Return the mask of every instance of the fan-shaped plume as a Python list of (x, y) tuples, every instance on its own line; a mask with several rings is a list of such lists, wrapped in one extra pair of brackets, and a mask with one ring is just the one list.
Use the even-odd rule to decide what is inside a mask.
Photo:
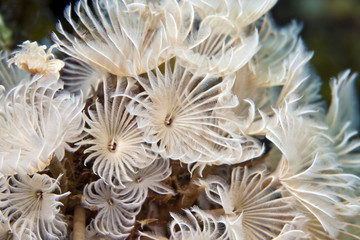
[(101, 234), (110, 236), (117, 239), (126, 239), (134, 225), (136, 216), (140, 210), (141, 205), (139, 203), (130, 201), (121, 197), (121, 191), (110, 187), (103, 180), (99, 179), (98, 181), (91, 183), (84, 188), (84, 204), (91, 209), (98, 210), (98, 212), (94, 220), (94, 228)]
[[(120, 92), (114, 94), (128, 97), (135, 100), (127, 106), (128, 111), (137, 116), (138, 127), (144, 131), (146, 142), (151, 143), (152, 150), (165, 158), (179, 159), (185, 163), (193, 163), (197, 162), (209, 164), (216, 164), (242, 162), (261, 153), (262, 148), (255, 140), (241, 136), (240, 133), (229, 131), (228, 128), (222, 127), (224, 121), (228, 126), (232, 124), (220, 111), (236, 106), (238, 102), (235, 96), (231, 95), (231, 89), (235, 76), (231, 76), (221, 79), (209, 75), (202, 77), (191, 73), (176, 63), (172, 65), (169, 61), (165, 63), (165, 74), (157, 67), (154, 73), (149, 71), (146, 78), (138, 77), (137, 80), (145, 90), (134, 96)], [(249, 154), (245, 150), (247, 145), (254, 145)], [(219, 147), (224, 151), (218, 151)]]
[(205, 240), (223, 240), (228, 239), (227, 230), (226, 225), (218, 219), (212, 215), (203, 211), (197, 207), (192, 207), (191, 211), (187, 210), (184, 210), (186, 214), (186, 218), (174, 213), (170, 213), (173, 219), (170, 225), (171, 240), (186, 240), (190, 239)]
[[(240, 103), (233, 111), (235, 115), (234, 118), (242, 130), (249, 134), (262, 135), (266, 132), (265, 125), (263, 118), (265, 114), (270, 115), (272, 112), (272, 107), (276, 104), (281, 88), (288, 80), (288, 73), (291, 69), (289, 63), (289, 58), (293, 55), (296, 50), (296, 45), (298, 42), (298, 34), (301, 27), (295, 22), (285, 27), (277, 27), (269, 15), (268, 15), (256, 22), (256, 26), (259, 26), (259, 35), (261, 47), (259, 51), (254, 55), (253, 59), (236, 73), (236, 78), (233, 89), (234, 94), (238, 97)], [(261, 111), (254, 111), (257, 109)]]
[(9, 192), (1, 197), (0, 207), (4, 209), (4, 215), (9, 218), (12, 223), (11, 228), (15, 235), (19, 237), (19, 239), (47, 239), (51, 240), (62, 239), (62, 237), (66, 236), (66, 224), (64, 220), (59, 208), (63, 204), (58, 201), (71, 193), (57, 194), (53, 192), (60, 191), (58, 184), (59, 178), (55, 180), (44, 174), (43, 175), (35, 174), (31, 176), (23, 174), (8, 177), (9, 185)]
[(332, 96), (331, 104), (327, 113), (325, 120), (325, 122), (329, 127), (328, 133), (332, 136), (334, 144), (334, 149), (338, 156), (343, 168), (350, 172), (359, 172), (358, 167), (360, 163), (360, 155), (358, 152), (360, 146), (360, 142), (357, 137), (358, 122), (359, 118), (357, 108), (358, 110), (358, 103), (353, 99), (357, 99), (355, 88), (355, 79), (357, 74), (350, 75), (350, 69), (339, 74), (338, 79), (333, 79), (331, 84)]
[(33, 173), (37, 171), (42, 170), (49, 164), (54, 153), (60, 160), (63, 158), (65, 149), (69, 151), (75, 151), (66, 143), (73, 143), (79, 140), (82, 132), (84, 123), (81, 113), (83, 106), (81, 96), (77, 97), (71, 95), (67, 93), (59, 94), (59, 92), (47, 88), (47, 80), (42, 81), (42, 77), (36, 74), (30, 82), (23, 82), (7, 94), (7, 98), (2, 107), (5, 114), (1, 127), (0, 156), (0, 171), (5, 174), (22, 173)]
[[(356, 240), (360, 239), (359, 233), (360, 229), (360, 223), (359, 219), (360, 219), (359, 205), (355, 205), (347, 203), (345, 204), (349, 204), (349, 209), (353, 214), (350, 216), (345, 216), (340, 214), (336, 217), (339, 218), (345, 226), (345, 229), (339, 231), (339, 233), (336, 239)], [(307, 216), (308, 219), (304, 227), (305, 231), (306, 231), (311, 235), (312, 239), (317, 240), (330, 240), (335, 239), (326, 232), (325, 232), (320, 222), (314, 216), (310, 215), (311, 216)]]
[(298, 41), (294, 52), (290, 54), (287, 60), (288, 61), (287, 65), (288, 71), (287, 75), (285, 77), (285, 82), (281, 91), (278, 97), (276, 105), (278, 107), (283, 107), (287, 102), (291, 102), (296, 101), (298, 105), (302, 107), (302, 112), (313, 112), (315, 108), (322, 115), (323, 104), (320, 100), (321, 96), (319, 93), (321, 85), (320, 79), (316, 75), (315, 73), (311, 71), (309, 62), (312, 57), (313, 53), (306, 51), (303, 41)]
[(272, 8), (278, 0), (218, 0), (220, 1), (212, 0), (190, 0), (199, 15), (203, 19), (208, 16), (217, 15), (226, 18), (233, 24), (237, 26), (237, 28), (241, 29), (249, 25), (254, 22), (262, 16)]
[[(53, 35), (54, 41), (58, 44), (58, 48), (69, 55), (100, 69), (119, 76), (132, 76), (138, 74), (144, 73), (148, 68), (152, 69), (169, 57), (165, 50), (169, 47), (170, 34), (165, 30), (169, 19), (181, 21), (180, 17), (181, 15), (179, 6), (177, 1), (171, 0), (162, 1), (161, 6), (153, 5), (147, 5), (141, 2), (124, 1), (108, 0), (100, 1), (94, 0), (92, 8), (89, 6), (87, 0), (81, 0), (75, 5), (74, 10), (79, 19), (79, 24), (71, 17), (71, 8), (69, 5), (65, 11), (65, 17), (75, 31), (74, 35), (67, 33), (59, 23), (57, 27), (59, 33), (65, 38), (61, 39), (56, 35)], [(181, 22), (170, 22), (177, 25), (172, 27), (180, 28)]]
[(323, 227), (332, 237), (336, 237), (339, 230), (345, 226), (335, 215), (335, 207), (340, 207), (343, 211), (347, 211), (347, 207), (341, 203), (344, 201), (356, 202), (354, 191), (354, 187), (358, 184), (360, 179), (354, 175), (342, 173), (338, 168), (337, 157), (328, 141), (324, 136), (323, 129), (314, 120), (301, 116), (297, 116), (295, 112), (286, 112), (283, 108), (279, 111), (275, 112), (278, 123), (268, 125), (269, 133), (265, 136), (279, 148), (283, 155), (275, 176), (279, 178), (280, 182), (293, 197), (310, 212), (316, 217)]
[(127, 198), (129, 202), (134, 202), (141, 204), (145, 202), (149, 189), (156, 193), (166, 195), (168, 194), (175, 195), (174, 191), (166, 185), (161, 182), (166, 179), (170, 176), (171, 172), (170, 164), (170, 160), (158, 159), (149, 166), (141, 169), (139, 169), (135, 172), (129, 173), (129, 178), (132, 180), (124, 183), (124, 186), (121, 191), (121, 195)]
[[(106, 183), (110, 184), (114, 187), (120, 184), (124, 181), (131, 181), (129, 174), (147, 166), (152, 163), (156, 156), (150, 151), (150, 147), (146, 145), (142, 130), (137, 128), (136, 118), (127, 111), (126, 106), (129, 102), (129, 99), (119, 96), (110, 99), (111, 91), (111, 78), (104, 81), (104, 100), (103, 104), (98, 101), (95, 104), (96, 109), (92, 111), (91, 107), (88, 109), (89, 117), (84, 116), (89, 127), (84, 129), (89, 133), (90, 137), (80, 142), (81, 145), (92, 145), (84, 151), (91, 154), (85, 159), (85, 164), (94, 159), (93, 169), (94, 173), (98, 174)], [(131, 79), (119, 79), (116, 84), (116, 91), (122, 91), (126, 94), (130, 94), (134, 90), (135, 84)]]
[(96, 91), (100, 83), (104, 81), (108, 76), (108, 74), (103, 72), (96, 68), (84, 62), (72, 57), (64, 58), (65, 66), (61, 71), (61, 79), (64, 83), (64, 89), (71, 93), (80, 94), (80, 90), (85, 98), (85, 100), (93, 95), (93, 91)]
[(72, 145), (77, 142), (83, 138), (83, 133), (85, 121), (83, 118), (82, 111), (85, 105), (83, 100), (82, 95), (74, 95), (64, 91), (60, 94), (54, 97), (53, 101), (54, 105), (58, 110), (61, 117), (58, 122), (61, 128), (60, 136), (63, 138), (59, 145), (55, 151), (55, 156), (60, 160), (64, 159), (65, 151), (70, 152), (74, 152), (79, 148)]
[(302, 240), (309, 239), (309, 234), (305, 232), (304, 227), (308, 220), (305, 216), (299, 215), (294, 218), (289, 224), (285, 224), (279, 235), (276, 237), (272, 239), (274, 240)]
[(108, 235), (104, 235), (98, 232), (97, 231), (94, 226), (94, 220), (92, 220), (88, 226), (87, 224), (85, 235), (85, 239), (88, 240), (113, 240), (115, 239)]
[(270, 16), (266, 15), (261, 21), (258, 21), (259, 29), (259, 35), (261, 47), (252, 60), (249, 65), (253, 75), (254, 75), (253, 80), (256, 85), (261, 88), (278, 86), (283, 85), (286, 79), (287, 67), (287, 60), (290, 54), (293, 53), (298, 42), (298, 35), (302, 26), (295, 22), (295, 21), (284, 27), (277, 27)]
[(172, 53), (176, 56), (178, 63), (184, 67), (189, 71), (204, 76), (208, 74), (215, 76), (225, 76), (235, 72), (249, 62), (259, 48), (259, 37), (257, 31), (255, 30), (247, 34), (240, 32), (240, 33), (235, 30), (236, 27), (230, 22), (221, 17), (215, 16), (209, 16), (201, 22), (199, 26), (194, 25), (187, 37), (183, 42), (174, 46)]
[(267, 177), (265, 172), (250, 172), (247, 167), (243, 168), (238, 167), (233, 170), (231, 178), (231, 185), (229, 186), (225, 181), (215, 177), (210, 177), (205, 180), (200, 180), (199, 184), (204, 186), (207, 197), (212, 201), (220, 205), (224, 209), (225, 217), (224, 221), (228, 228), (230, 239), (266, 239), (276, 237), (281, 231), (284, 225), (289, 223), (295, 216), (292, 207), (291, 198), (287, 197), (281, 197), (282, 188), (277, 188), (276, 182), (273, 177)]

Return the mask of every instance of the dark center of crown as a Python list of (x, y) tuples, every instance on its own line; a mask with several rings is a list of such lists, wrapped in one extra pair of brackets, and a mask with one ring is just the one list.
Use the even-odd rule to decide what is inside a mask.
[(43, 192), (41, 190), (37, 190), (35, 193), (36, 198), (40, 200), (42, 200), (43, 196)]
[(173, 121), (173, 118), (171, 114), (169, 115), (167, 115), (165, 119), (164, 124), (169, 127), (169, 125), (170, 127)]
[(115, 140), (113, 138), (109, 144), (108, 143), (108, 148), (110, 152), (115, 152), (117, 148), (117, 144)]

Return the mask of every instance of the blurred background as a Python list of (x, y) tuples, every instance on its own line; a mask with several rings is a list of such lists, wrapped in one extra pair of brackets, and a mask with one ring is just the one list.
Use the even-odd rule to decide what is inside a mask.
[[(279, 0), (277, 4), (272, 10), (272, 14), (279, 26), (287, 25), (293, 18), (304, 25), (301, 35), (309, 50), (314, 50), (315, 52), (312, 62), (317, 72), (324, 81), (323, 88), (323, 95), (328, 101), (329, 95), (328, 80), (342, 71), (349, 68), (356, 72), (360, 72), (360, 0)], [(32, 41), (37, 41), (43, 44), (50, 44), (49, 37), (52, 31), (55, 31), (55, 23), (59, 20), (64, 21), (63, 16), (63, 11), (66, 5), (70, 2), (75, 3), (75, 0), (70, 1), (66, 0), (0, 0), (0, 48), (4, 48), (13, 49), (17, 45), (28, 39)], [(357, 82), (358, 92), (360, 89), (360, 77)]]
[[(354, 72), (360, 72), (360, 0), (279, 0), (277, 4), (272, 10), (273, 17), (276, 19), (277, 24), (281, 25), (285, 25), (294, 19), (303, 24), (303, 29), (300, 35), (306, 44), (308, 49), (314, 51), (312, 62), (317, 72), (321, 77), (323, 81), (323, 94), (327, 101), (330, 97), (330, 90), (328, 82), (331, 77), (337, 76), (339, 72), (350, 68)], [(357, 84), (358, 93), (360, 93), (360, 77), (358, 77)]]

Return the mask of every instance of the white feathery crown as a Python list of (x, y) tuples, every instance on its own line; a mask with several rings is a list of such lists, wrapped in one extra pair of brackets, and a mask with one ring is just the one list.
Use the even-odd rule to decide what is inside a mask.
[(14, 52), (2, 51), (0, 58), (0, 239), (68, 240), (94, 239), (219, 240), (245, 240), (360, 239), (360, 167), (359, 112), (355, 87), (356, 74), (347, 69), (331, 81), (331, 101), (328, 107), (320, 94), (321, 81), (309, 63), (314, 53), (308, 51), (299, 36), (302, 25), (294, 21), (285, 27), (277, 26), (269, 13), (277, 0), (81, 0), (65, 8), (65, 21), (57, 24), (57, 33), (51, 34), (55, 44), (49, 47), (25, 40)]

